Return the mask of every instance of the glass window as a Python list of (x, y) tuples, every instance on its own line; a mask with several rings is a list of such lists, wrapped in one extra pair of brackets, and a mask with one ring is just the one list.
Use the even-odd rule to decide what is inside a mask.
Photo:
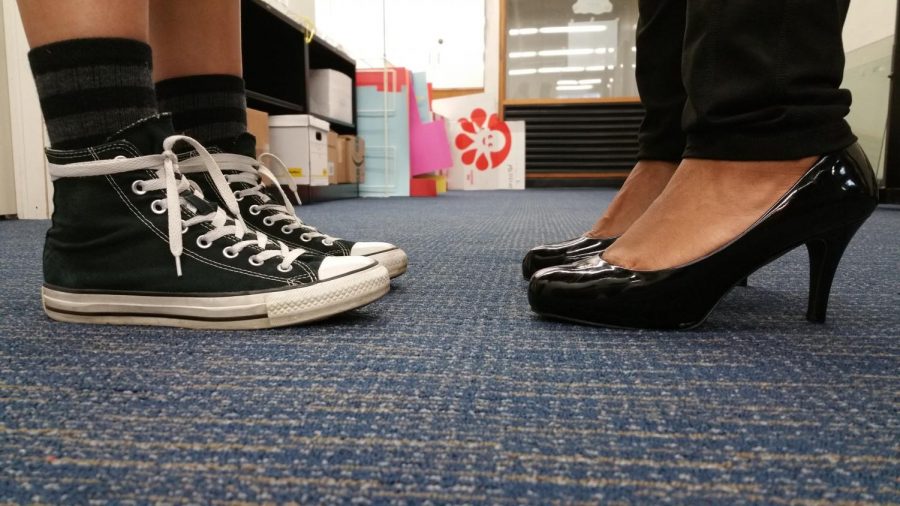
[(636, 97), (638, 93), (634, 77), (635, 59), (635, 37), (638, 15), (637, 0), (506, 0), (506, 99), (538, 99)]

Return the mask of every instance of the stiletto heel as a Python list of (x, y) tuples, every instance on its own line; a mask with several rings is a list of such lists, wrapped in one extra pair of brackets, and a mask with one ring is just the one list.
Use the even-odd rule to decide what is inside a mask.
[(822, 236), (812, 239), (806, 243), (810, 262), (810, 275), (808, 309), (806, 317), (810, 322), (819, 323), (825, 323), (830, 291), (835, 273), (845, 250), (854, 235), (862, 223), (855, 223), (834, 230)]

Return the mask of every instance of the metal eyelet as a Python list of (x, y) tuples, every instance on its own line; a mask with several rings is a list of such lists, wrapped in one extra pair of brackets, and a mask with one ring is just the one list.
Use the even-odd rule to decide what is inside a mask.
[(248, 262), (253, 266), (258, 266), (256, 267), (263, 265), (263, 261), (259, 259), (256, 255), (254, 255), (248, 258)]
[(281, 228), (281, 232), (285, 234), (289, 234), (294, 231), (287, 225), (286, 225)]
[(301, 234), (300, 239), (304, 242), (309, 242), (313, 239), (312, 238), (309, 234), (305, 233), (303, 234)]
[(183, 224), (182, 231), (182, 235), (186, 234), (188, 231), (189, 226), (184, 226)]
[(261, 211), (258, 205), (255, 204), (250, 206), (248, 210), (250, 214), (255, 216), (259, 215)]
[(293, 264), (289, 264), (285, 269), (280, 263), (277, 267), (278, 271), (284, 273), (291, 272), (289, 271), (293, 270)]
[(323, 240), (322, 243), (325, 246), (333, 246), (334, 244), (334, 242), (329, 240)]
[(137, 180), (132, 183), (131, 189), (134, 194), (139, 195), (143, 195), (147, 193), (143, 186), (144, 181), (140, 180)]
[(166, 212), (166, 208), (163, 204), (163, 200), (154, 200), (151, 204), (151, 211), (156, 214), (160, 215)]
[(269, 226), (270, 226), (274, 225), (274, 221), (271, 217), (267, 217), (263, 219), (263, 221), (264, 225)]
[(240, 254), (237, 252), (229, 246), (224, 248), (222, 252), (224, 257), (231, 259), (237, 258), (236, 257)]
[(239, 192), (234, 192), (234, 196), (236, 200), (237, 201), (239, 202), (243, 200), (244, 198), (244, 196), (239, 194)]
[(212, 241), (210, 241), (206, 236), (202, 235), (197, 238), (196, 242), (197, 246), (203, 249), (207, 249), (208, 248), (212, 245)]

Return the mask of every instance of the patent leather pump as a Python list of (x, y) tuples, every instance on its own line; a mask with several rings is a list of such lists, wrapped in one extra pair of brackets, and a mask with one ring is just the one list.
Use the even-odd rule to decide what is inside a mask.
[(824, 322), (832, 282), (843, 252), (857, 230), (877, 206), (877, 191), (874, 173), (861, 148), (855, 144), (841, 151), (824, 156), (754, 225), (730, 243), (704, 257), (679, 267), (656, 271), (636, 271), (607, 263), (598, 256), (575, 265), (554, 267), (539, 271), (532, 277), (529, 287), (529, 301), (533, 310), (542, 315), (571, 321), (604, 326), (634, 328), (679, 329), (692, 328), (702, 323), (726, 293), (748, 275), (791, 250), (802, 245), (807, 246), (810, 262), (810, 286), (807, 319), (812, 322)]
[(522, 271), (524, 279), (529, 280), (535, 272), (544, 268), (568, 264), (584, 259), (601, 254), (614, 243), (617, 237), (605, 238), (592, 238), (583, 236), (560, 243), (541, 245), (531, 249), (524, 258), (522, 264)]

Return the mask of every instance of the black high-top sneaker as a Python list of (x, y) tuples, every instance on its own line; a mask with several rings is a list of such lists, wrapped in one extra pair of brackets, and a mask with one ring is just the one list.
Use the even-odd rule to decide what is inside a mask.
[[(183, 155), (180, 166), (183, 173), (196, 182), (207, 196), (216, 199), (222, 206), (229, 192), (238, 200), (242, 217), (252, 227), (290, 246), (313, 250), (328, 256), (358, 255), (373, 259), (386, 267), (392, 279), (406, 272), (408, 259), (404, 251), (392, 244), (381, 242), (355, 242), (330, 236), (305, 223), (297, 216), (293, 206), (280, 186), (276, 175), (267, 167), (253, 157), (255, 153), (255, 138), (248, 132), (237, 137), (232, 145), (223, 149), (209, 148), (212, 155), (226, 177), (228, 188), (220, 189), (199, 156)], [(282, 161), (273, 155), (268, 155), (273, 161), (272, 167), (284, 177), (299, 202), (295, 184)]]
[(186, 141), (210, 164), (215, 165), (197, 141), (183, 136), (172, 136), (171, 120), (166, 116), (156, 116), (137, 123), (114, 135), (106, 144), (73, 151), (46, 150), (54, 186), (54, 212), (45, 243), (43, 301), (45, 312), (53, 319), (72, 322), (156, 325), (227, 329), (275, 327), (316, 320), (368, 304), (390, 291), (387, 269), (364, 257), (326, 257), (300, 249), (292, 249), (250, 229), (204, 197), (201, 191), (178, 171), (177, 156), (171, 151), (175, 142)]

